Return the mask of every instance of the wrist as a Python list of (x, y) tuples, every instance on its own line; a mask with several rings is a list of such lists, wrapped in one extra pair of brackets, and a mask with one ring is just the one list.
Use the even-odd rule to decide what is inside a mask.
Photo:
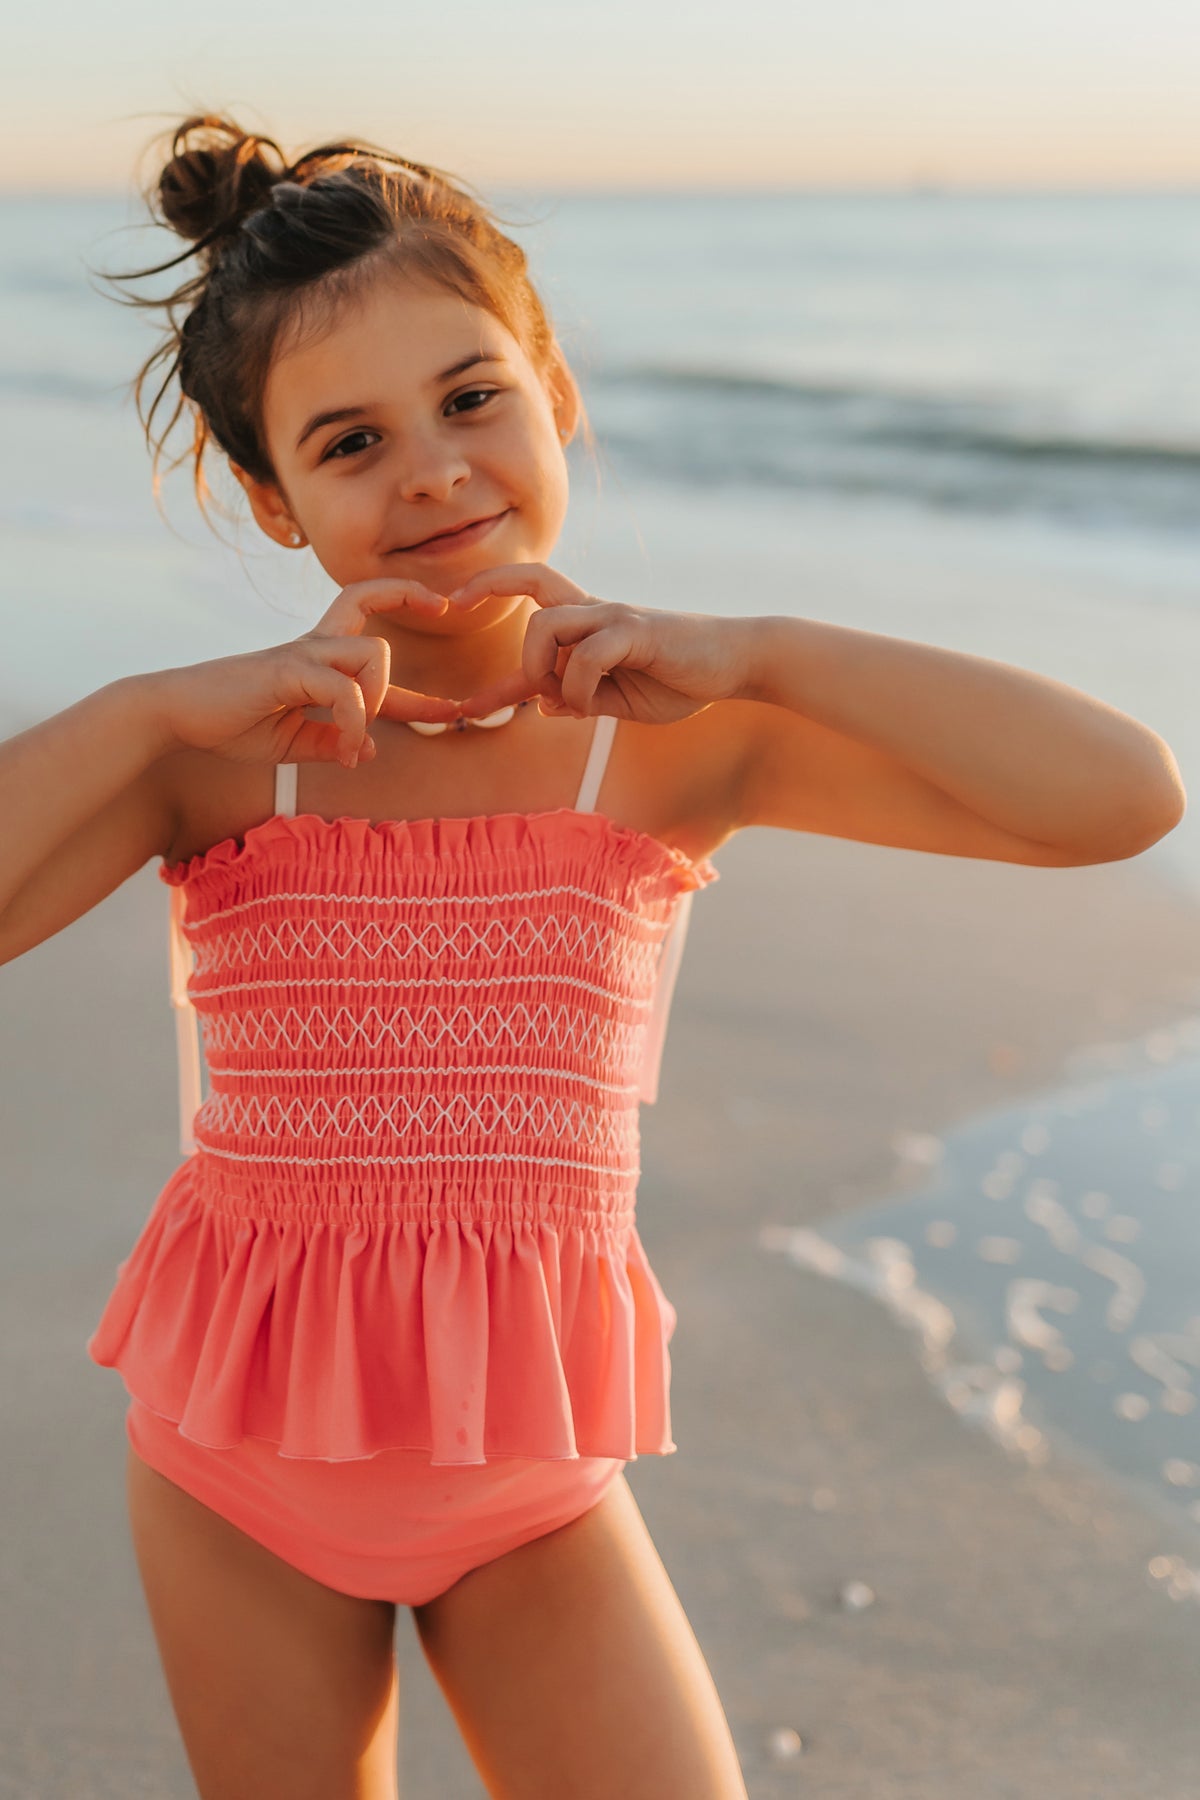
[(766, 615), (732, 620), (735, 655), (736, 684), (729, 697), (777, 704), (776, 681), (780, 651), (779, 628), (789, 622), (777, 616)]
[(185, 747), (173, 728), (167, 692), (168, 671), (155, 671), (121, 677), (108, 685), (108, 691), (119, 704), (122, 719), (134, 718), (145, 740), (150, 761)]

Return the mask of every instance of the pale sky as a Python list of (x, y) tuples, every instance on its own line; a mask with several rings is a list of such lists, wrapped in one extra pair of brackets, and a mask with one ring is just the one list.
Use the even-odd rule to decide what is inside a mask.
[(364, 136), (477, 183), (547, 189), (906, 186), (915, 179), (967, 184), (1057, 186), (1200, 185), (1200, 0), (701, 0), (423, 0), (419, 6), (400, 0), (288, 0), (71, 0), (65, 5), (25, 3), (5, 20), (0, 78), (0, 189), (126, 187), (147, 136), (185, 111), (225, 109), (279, 138), (289, 152), (344, 132)]

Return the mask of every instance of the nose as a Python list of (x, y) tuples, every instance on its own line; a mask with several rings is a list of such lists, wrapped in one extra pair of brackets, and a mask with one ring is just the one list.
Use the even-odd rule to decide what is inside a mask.
[(470, 465), (463, 452), (461, 443), (434, 429), (409, 434), (395, 446), (393, 468), (394, 487), (397, 497), (407, 503), (418, 503), (424, 500), (442, 503), (470, 477)]

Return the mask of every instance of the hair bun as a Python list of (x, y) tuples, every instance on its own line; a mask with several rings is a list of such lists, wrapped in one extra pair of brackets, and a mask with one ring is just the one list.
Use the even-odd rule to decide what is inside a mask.
[(285, 170), (284, 156), (272, 139), (245, 132), (231, 120), (215, 115), (198, 115), (183, 122), (173, 133), (170, 157), (159, 176), (157, 195), (163, 220), (181, 236), (194, 242), (229, 229), (269, 201), (273, 187)]

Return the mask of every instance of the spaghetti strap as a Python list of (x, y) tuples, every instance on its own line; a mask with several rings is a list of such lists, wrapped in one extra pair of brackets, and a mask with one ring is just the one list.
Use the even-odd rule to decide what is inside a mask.
[(275, 774), (275, 814), (290, 817), (295, 816), (297, 801), (297, 789), (298, 765), (290, 763), (281, 763), (276, 765)]
[(182, 1155), (190, 1156), (197, 1147), (193, 1132), (193, 1121), (201, 1103), (201, 1055), (198, 1017), (189, 997), (187, 983), (194, 964), (194, 954), (182, 930), (185, 900), (183, 887), (175, 886), (170, 889), (169, 931), (170, 1003), (175, 1012), (180, 1114), (180, 1147)]
[(574, 810), (584, 812), (595, 811), (618, 720), (612, 715), (603, 714), (598, 716), (593, 730), (589, 752)]

